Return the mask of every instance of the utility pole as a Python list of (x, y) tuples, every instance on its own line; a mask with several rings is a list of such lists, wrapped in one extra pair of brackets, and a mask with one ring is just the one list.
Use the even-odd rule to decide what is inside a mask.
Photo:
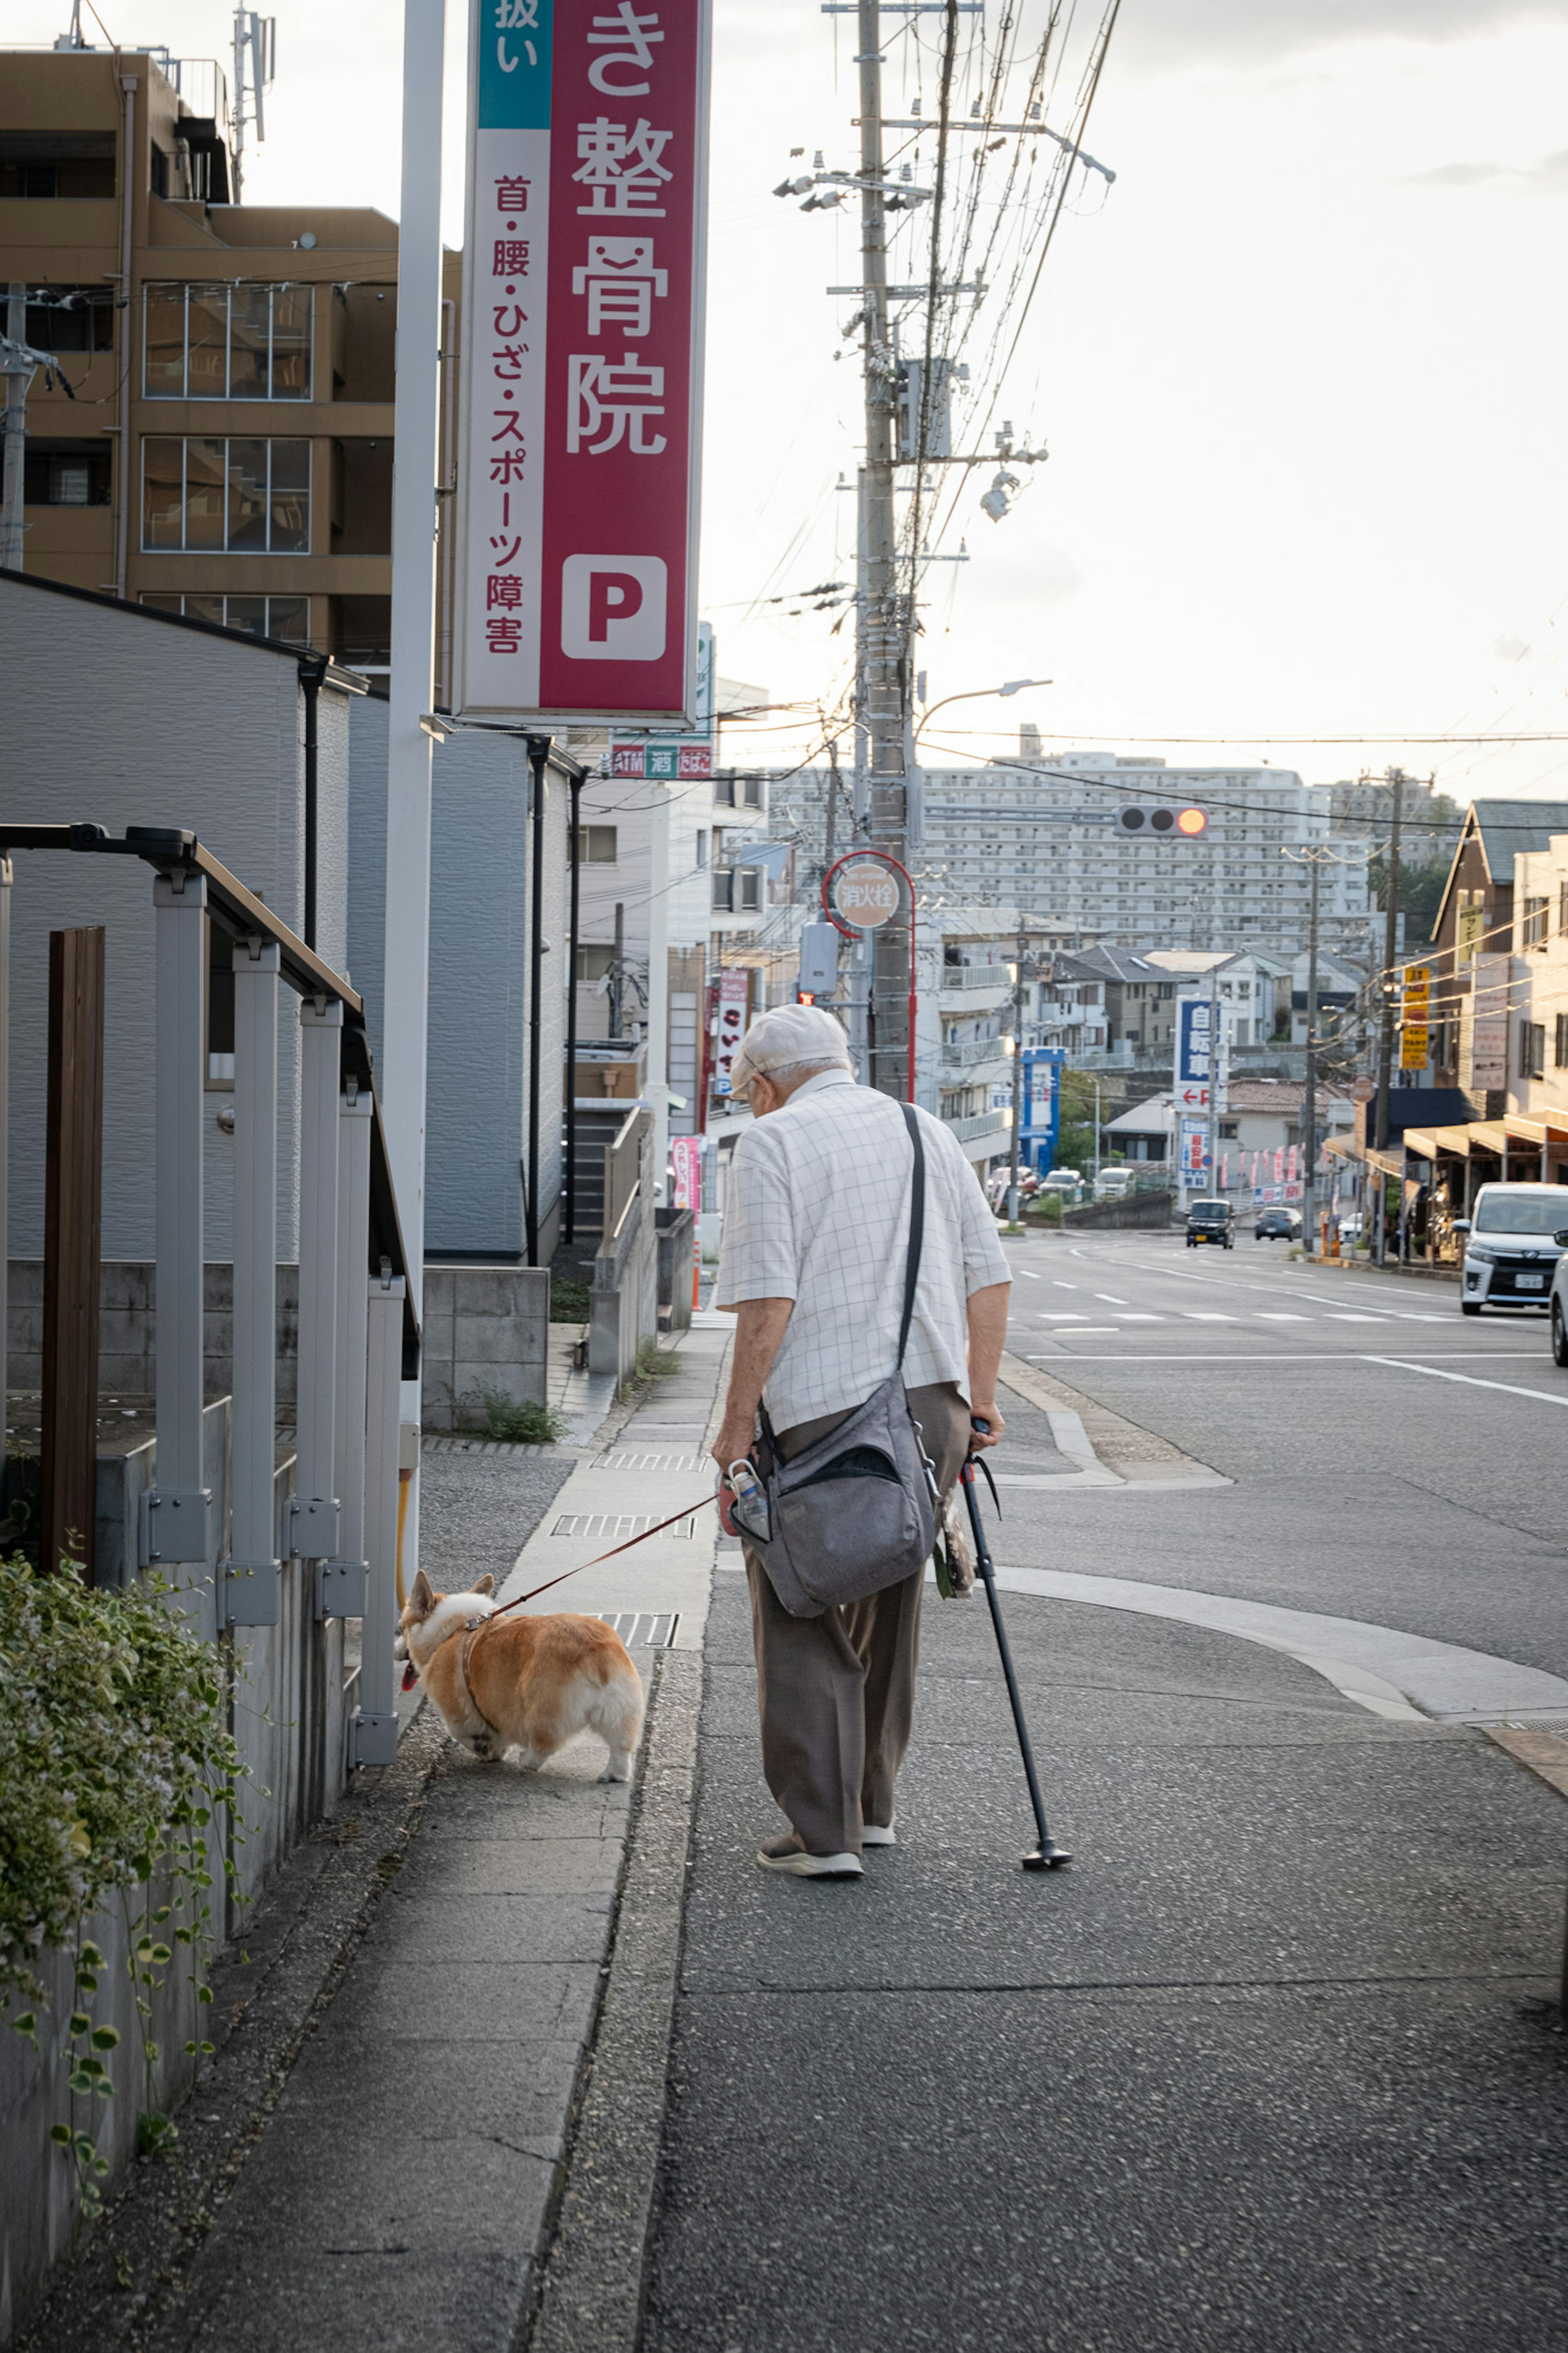
[[(858, 0), (860, 138), (865, 464), (861, 477), (862, 594), (857, 608), (858, 689), (868, 765), (867, 813), (870, 845), (908, 865), (908, 781), (905, 760), (905, 631), (899, 591), (894, 486), (896, 373), (888, 318), (886, 228), (883, 176), (879, 0)], [(902, 925), (891, 921), (877, 926), (871, 944), (869, 983), (875, 1018), (868, 1071), (871, 1084), (898, 1098), (907, 1086), (909, 938)]]
[(1022, 1092), (1021, 1060), (1025, 1002), (1025, 962), (1027, 944), (1026, 932), (1020, 924), (1016, 945), (1016, 962), (1015, 969), (1011, 1136), (1007, 1208), (1009, 1226), (1018, 1222)]
[(1209, 1070), (1207, 1137), (1208, 1177), (1207, 1193), (1212, 1198), (1217, 1183), (1218, 1097), (1221, 1071), (1218, 983), (1219, 958), (1211, 966), (1209, 999)]
[(1397, 952), (1397, 908), (1399, 880), (1402, 798), (1405, 777), (1402, 769), (1391, 768), (1384, 777), (1392, 791), (1392, 818), (1385, 886), (1386, 896), (1383, 1004), (1379, 1039), (1374, 1147), (1386, 1150), (1389, 1132), (1389, 1099), (1392, 1079), (1394, 1008), (1394, 967)]
[(1305, 1082), (1303, 1114), (1303, 1151), (1302, 1238), (1305, 1255), (1310, 1259), (1314, 1255), (1316, 1134), (1316, 1029), (1318, 1008), (1318, 969), (1321, 853), (1310, 853), (1308, 976), (1307, 980)]
[(3, 472), (3, 493), (0, 497), (0, 566), (19, 571), (24, 564), (24, 479), (26, 396), (33, 371), (22, 355), (26, 343), (26, 282), (13, 280), (8, 282), (5, 333), (11, 348), (5, 353)]

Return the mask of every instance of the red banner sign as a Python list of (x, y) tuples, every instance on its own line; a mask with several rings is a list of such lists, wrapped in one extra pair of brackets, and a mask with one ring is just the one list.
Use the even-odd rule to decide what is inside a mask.
[(465, 274), (460, 557), (455, 621), (455, 712), (501, 722), (690, 724), (696, 718), (696, 577), (709, 77), (708, 0), (474, 0), (473, 102)]

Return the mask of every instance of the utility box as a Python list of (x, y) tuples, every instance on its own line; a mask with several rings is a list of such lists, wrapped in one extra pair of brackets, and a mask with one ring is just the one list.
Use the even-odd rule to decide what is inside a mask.
[(836, 925), (826, 921), (806, 923), (801, 933), (798, 988), (803, 997), (830, 997), (837, 994), (840, 934)]

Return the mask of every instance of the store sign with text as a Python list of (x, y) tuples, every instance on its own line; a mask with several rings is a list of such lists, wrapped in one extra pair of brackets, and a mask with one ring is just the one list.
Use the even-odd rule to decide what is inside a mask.
[(709, 0), (474, 0), (466, 242), (454, 711), (476, 720), (689, 726), (697, 719), (696, 551), (700, 477), (709, 68)]

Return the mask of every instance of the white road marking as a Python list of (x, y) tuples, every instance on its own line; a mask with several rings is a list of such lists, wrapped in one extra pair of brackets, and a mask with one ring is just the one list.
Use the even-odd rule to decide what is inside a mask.
[(1086, 1318), (1081, 1312), (1067, 1311), (1041, 1311), (1038, 1319), (1055, 1322), (1084, 1322)]
[(1163, 1316), (1152, 1313), (1130, 1312), (1122, 1315), (1120, 1320), (1123, 1324), (1134, 1322), (1152, 1322), (1166, 1320)]
[(1118, 1327), (1112, 1326), (1097, 1327), (1085, 1324), (1075, 1324), (1069, 1332), (1065, 1330), (1061, 1336), (1115, 1336)]
[(1075, 1290), (1080, 1287), (1077, 1285), (1058, 1279), (1054, 1279), (1054, 1287)]
[(1554, 1393), (1486, 1379), (1440, 1368), (1434, 1366), (1368, 1356), (1363, 1361), (1416, 1372), (1468, 1385), (1483, 1387), (1568, 1408), (1568, 1391)]
[(1045, 1279), (1033, 1270), (1026, 1267), (1018, 1266), (1016, 1271), (1032, 1280), (1041, 1280)]
[(1231, 1314), (1210, 1311), (1183, 1311), (1188, 1320), (1213, 1321), (1233, 1321), (1237, 1319)]
[(1130, 1303), (1112, 1294), (1095, 1293), (1096, 1298), (1106, 1303), (1116, 1304), (1120, 1306), (1127, 1306)]
[(1279, 1321), (1306, 1321), (1312, 1320), (1296, 1313), (1282, 1311), (1254, 1311), (1258, 1320)]
[(1385, 1319), (1380, 1315), (1342, 1311), (1329, 1311), (1326, 1320), (1346, 1321), (1359, 1323), (1375, 1323)]

